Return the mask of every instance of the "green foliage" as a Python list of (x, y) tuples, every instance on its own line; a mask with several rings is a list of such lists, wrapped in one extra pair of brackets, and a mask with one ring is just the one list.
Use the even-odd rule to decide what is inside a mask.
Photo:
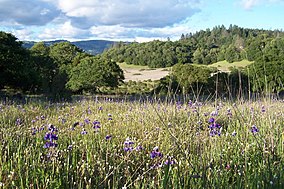
[(123, 72), (115, 62), (99, 57), (86, 57), (81, 60), (79, 64), (71, 69), (69, 76), (69, 80), (67, 83), (67, 87), (73, 91), (80, 91), (84, 90), (89, 91), (95, 91), (100, 87), (104, 86), (111, 87), (117, 87), (120, 82), (124, 79)]
[(278, 93), (282, 91), (284, 91), (284, 85), (283, 87), (284, 79), (284, 62), (283, 60), (281, 61), (274, 61), (268, 62), (258, 61), (254, 63), (248, 67), (248, 72), (251, 79), (252, 84), (253, 88), (252, 88), (254, 92), (273, 93)]
[(183, 89), (183, 92), (186, 93), (190, 91), (192, 89), (198, 89), (200, 86), (202, 89), (202, 85), (208, 83), (211, 74), (217, 71), (218, 70), (214, 68), (210, 68), (203, 66), (196, 66), (189, 64), (175, 64), (177, 65), (173, 66), (172, 73), (175, 77), (177, 81)]
[(11, 34), (3, 32), (0, 32), (0, 90), (4, 87), (9, 87), (21, 89), (25, 91), (33, 88), (37, 81), (37, 75), (33, 63), (30, 59), (30, 55), (28, 51), (22, 47), (22, 43), (18, 41), (16, 37)]
[(171, 66), (180, 63), (211, 64), (220, 61), (226, 60), (230, 62), (240, 61), (247, 58), (249, 61), (253, 61), (263, 55), (265, 47), (275, 39), (283, 39), (284, 33), (278, 30), (272, 31), (268, 30), (250, 29), (242, 28), (231, 24), (227, 30), (223, 25), (214, 27), (212, 30), (208, 29), (199, 31), (194, 34), (190, 34), (182, 35), (180, 40), (174, 42), (168, 41), (161, 41), (157, 40), (145, 43), (131, 43), (129, 44), (119, 43), (103, 53), (117, 62), (126, 62), (127, 64), (144, 65), (151, 67), (162, 67)]

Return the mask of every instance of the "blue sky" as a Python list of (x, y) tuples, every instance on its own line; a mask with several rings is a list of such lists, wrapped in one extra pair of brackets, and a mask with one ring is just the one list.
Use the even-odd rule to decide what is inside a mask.
[(247, 28), (272, 29), (284, 30), (284, 0), (181, 0), (77, 0), (0, 0), (0, 30), (12, 33), (21, 40), (31, 40), (40, 41), (44, 40), (65, 39), (73, 41), (77, 40), (100, 39), (130, 41), (149, 41), (155, 39), (163, 40), (169, 38), (173, 40), (179, 39), (182, 33), (192, 33), (219, 25), (223, 25), (228, 28), (230, 24), (236, 25)]

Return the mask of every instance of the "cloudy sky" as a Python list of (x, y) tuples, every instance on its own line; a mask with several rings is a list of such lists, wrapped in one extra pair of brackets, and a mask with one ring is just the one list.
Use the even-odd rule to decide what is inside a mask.
[(284, 29), (284, 0), (0, 0), (0, 30), (12, 33), (21, 40), (31, 40), (40, 41), (44, 40), (65, 39), (73, 41), (77, 40), (96, 39), (121, 40), (124, 41), (147, 41), (155, 39), (163, 40), (168, 37), (173, 40), (178, 39), (182, 33), (196, 32), (202, 29), (212, 28), (218, 25), (223, 25), (228, 28), (231, 23), (239, 26), (248, 28), (279, 29)]

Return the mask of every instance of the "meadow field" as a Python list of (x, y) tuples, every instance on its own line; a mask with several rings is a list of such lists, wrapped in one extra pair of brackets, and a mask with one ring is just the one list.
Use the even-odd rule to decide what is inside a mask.
[[(125, 80), (123, 80), (127, 82), (131, 80), (134, 81), (143, 81), (151, 79), (152, 80), (158, 80), (166, 76), (170, 73), (171, 69), (171, 67), (165, 68), (150, 68), (147, 66), (135, 65), (123, 63), (120, 63), (118, 64), (123, 71), (124, 72)], [(243, 60), (238, 62), (229, 63), (226, 61), (220, 61), (216, 63), (208, 65), (205, 65), (193, 64), (197, 66), (214, 67), (223, 72), (229, 72), (231, 67), (232, 68), (244, 68), (252, 63), (254, 63), (247, 60)]]
[(247, 101), (241, 100), (233, 102), (223, 99), (212, 101), (199, 101), (195, 99), (180, 99), (170, 98), (165, 99), (142, 97), (132, 102), (126, 99), (97, 98), (83, 99), (72, 102), (51, 103), (46, 101), (27, 101), (22, 102), (6, 99), (1, 101), (0, 108), (0, 188), (125, 188), (261, 188), (284, 188), (284, 101), (280, 99), (260, 99), (256, 101)]

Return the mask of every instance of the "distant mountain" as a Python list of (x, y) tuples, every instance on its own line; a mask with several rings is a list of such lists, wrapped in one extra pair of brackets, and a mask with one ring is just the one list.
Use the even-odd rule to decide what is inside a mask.
[[(102, 53), (104, 50), (110, 48), (113, 44), (118, 43), (114, 41), (100, 40), (87, 40), (85, 41), (80, 41), (70, 42), (83, 50), (88, 53), (94, 55)], [(32, 41), (23, 41), (23, 47), (27, 48), (31, 48), (36, 42)], [(66, 42), (68, 40), (55, 40), (53, 41), (44, 41), (44, 43), (48, 46), (52, 45), (56, 43), (62, 42)]]

